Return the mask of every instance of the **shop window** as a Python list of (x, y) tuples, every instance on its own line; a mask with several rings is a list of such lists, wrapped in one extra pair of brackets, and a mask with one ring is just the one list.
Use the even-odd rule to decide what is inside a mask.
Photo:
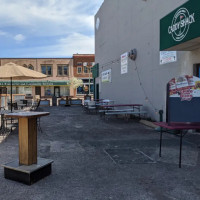
[[(77, 95), (88, 94), (93, 94), (93, 90), (94, 90), (93, 84), (84, 84), (84, 85), (77, 88)], [(90, 86), (90, 91), (89, 89)]]
[(60, 76), (68, 76), (69, 74), (69, 65), (58, 65), (57, 68), (57, 75)]
[(27, 95), (32, 95), (32, 87), (24, 87), (24, 94)]
[(41, 71), (44, 75), (45, 74), (49, 76), (52, 76), (52, 65), (41, 65)]
[(34, 70), (34, 67), (30, 64), (29, 66), (28, 64), (28, 69)]
[(54, 92), (54, 88), (52, 87), (46, 87), (44, 88), (45, 90), (45, 96), (53, 96)]
[(78, 67), (77, 69), (77, 73), (80, 74), (82, 73), (82, 67)]
[(82, 66), (82, 62), (77, 62), (77, 66)]
[(61, 86), (60, 89), (60, 95), (63, 96), (69, 96), (70, 95), (70, 91), (69, 87), (67, 87)]

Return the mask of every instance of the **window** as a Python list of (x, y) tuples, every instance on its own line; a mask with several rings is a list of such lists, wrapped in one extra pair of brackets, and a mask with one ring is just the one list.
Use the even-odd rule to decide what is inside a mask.
[(82, 79), (83, 81), (83, 86), (78, 87), (77, 90), (77, 95), (88, 94), (93, 94), (94, 88), (93, 83), (93, 79)]
[(69, 74), (69, 66), (67, 65), (58, 65), (57, 68), (57, 75), (60, 76), (68, 76)]
[(27, 95), (27, 94), (32, 95), (32, 87), (24, 87), (24, 94)]
[(63, 96), (69, 96), (70, 95), (70, 91), (69, 87), (65, 87), (63, 86), (61, 87), (60, 88), (60, 95)]
[(82, 66), (82, 62), (77, 62), (77, 66)]
[(82, 67), (78, 67), (77, 70), (78, 75), (79, 74), (82, 73)]
[(52, 65), (41, 65), (41, 71), (44, 75), (45, 74), (49, 76), (52, 76)]
[(84, 73), (88, 73), (88, 67), (86, 66), (84, 66)]
[(28, 67), (28, 69), (34, 70), (34, 67), (30, 64)]
[(53, 96), (54, 92), (54, 87), (44, 87), (45, 92), (45, 96)]

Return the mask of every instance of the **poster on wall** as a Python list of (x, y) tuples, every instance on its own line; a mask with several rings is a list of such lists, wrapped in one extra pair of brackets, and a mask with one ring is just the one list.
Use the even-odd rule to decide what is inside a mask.
[(121, 55), (121, 74), (124, 74), (128, 72), (128, 52), (127, 52)]
[(198, 77), (185, 75), (186, 76), (180, 76), (176, 78), (171, 79), (169, 83), (169, 97), (180, 97), (181, 99), (181, 101), (192, 101), (190, 100), (194, 97), (200, 97), (200, 80)]
[(102, 72), (102, 81), (103, 83), (110, 82), (111, 82), (111, 69), (107, 70)]
[(178, 61), (177, 60), (177, 52), (175, 51), (160, 51), (160, 65), (170, 63)]

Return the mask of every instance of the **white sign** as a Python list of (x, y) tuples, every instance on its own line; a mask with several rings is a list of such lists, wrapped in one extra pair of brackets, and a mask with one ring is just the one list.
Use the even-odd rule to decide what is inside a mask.
[(175, 62), (177, 61), (177, 55), (176, 51), (160, 51), (160, 65), (168, 63)]
[(121, 74), (124, 74), (128, 72), (128, 52), (127, 52), (121, 55)]
[(105, 71), (103, 71), (102, 74), (102, 82), (111, 82), (111, 69)]
[(87, 62), (83, 62), (83, 66), (87, 66)]

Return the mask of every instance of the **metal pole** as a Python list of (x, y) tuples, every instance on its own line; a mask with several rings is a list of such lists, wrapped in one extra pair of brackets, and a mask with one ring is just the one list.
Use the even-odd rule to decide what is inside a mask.
[(12, 112), (12, 77), (10, 78), (11, 80), (11, 114)]
[(159, 153), (159, 157), (161, 157), (161, 153), (162, 143), (162, 135), (163, 131), (161, 126), (160, 128), (160, 146)]
[(91, 71), (90, 73), (90, 67), (88, 67), (89, 71), (89, 96), (90, 94), (90, 75)]
[(180, 146), (179, 159), (179, 168), (181, 168), (182, 152), (182, 136), (183, 138), (182, 130), (180, 130)]

